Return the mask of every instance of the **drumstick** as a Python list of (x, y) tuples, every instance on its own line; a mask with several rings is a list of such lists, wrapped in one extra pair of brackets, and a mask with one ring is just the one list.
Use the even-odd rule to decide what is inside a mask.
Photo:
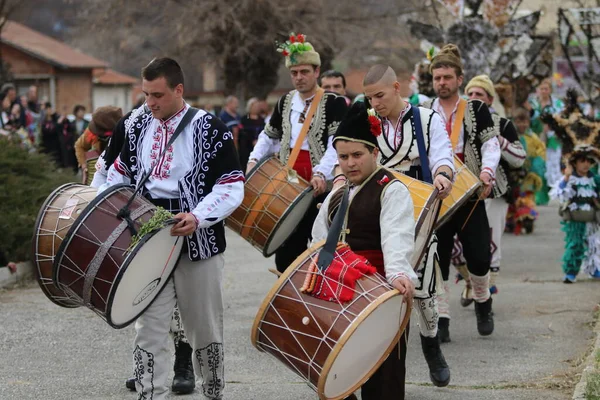
[(475, 204), (470, 212), (463, 225), (461, 228), (461, 231), (464, 230), (464, 229), (466, 225), (473, 213), (479, 202), (483, 197), (483, 195), (484, 191), (482, 192), (481, 192), (476, 201)]
[(278, 276), (279, 278), (282, 274), (282, 273), (274, 269), (270, 268), (269, 267), (268, 271)]

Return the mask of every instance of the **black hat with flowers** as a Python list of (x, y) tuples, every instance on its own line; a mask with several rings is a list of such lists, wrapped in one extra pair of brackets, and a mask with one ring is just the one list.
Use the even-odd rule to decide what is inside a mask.
[(336, 141), (341, 140), (359, 142), (371, 147), (377, 147), (377, 138), (382, 132), (382, 122), (373, 109), (367, 109), (366, 105), (362, 102), (356, 102), (347, 113), (341, 122), (334, 136), (333, 143), (335, 148)]

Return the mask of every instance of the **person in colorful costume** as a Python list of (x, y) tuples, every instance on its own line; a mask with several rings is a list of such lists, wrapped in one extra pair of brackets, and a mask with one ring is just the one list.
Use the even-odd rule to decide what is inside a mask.
[(85, 183), (87, 172), (87, 160), (86, 153), (93, 150), (97, 153), (96, 158), (105, 150), (116, 126), (119, 121), (123, 116), (122, 109), (118, 107), (110, 106), (96, 108), (92, 116), (92, 120), (82, 134), (75, 143), (75, 152), (78, 164), (82, 171)]
[[(389, 283), (406, 297), (413, 297), (417, 276), (410, 263), (414, 247), (414, 218), (413, 203), (408, 188), (394, 177), (392, 173), (377, 164), (378, 153), (376, 136), (371, 132), (381, 132), (381, 125), (378, 119), (372, 122), (363, 104), (358, 103), (353, 106), (335, 134), (334, 141), (340, 168), (348, 179), (350, 202), (347, 212), (346, 221), (341, 240), (347, 243), (352, 251), (366, 258)], [(405, 396), (406, 352), (408, 336), (407, 328), (398, 344), (383, 363), (361, 387), (361, 399), (366, 400), (403, 400)], [(337, 211), (346, 185), (333, 190), (323, 203), (315, 220), (312, 232), (313, 244), (327, 238), (330, 222)], [(348, 399), (357, 399), (353, 393)]]
[[(480, 75), (473, 78), (466, 86), (465, 93), (472, 99), (478, 99), (487, 104), (500, 133), (498, 137), (501, 149), (501, 160), (496, 172), (498, 176), (498, 169), (502, 169), (507, 177), (509, 184), (505, 193), (501, 196), (485, 199), (486, 212), (492, 233), (491, 252), (492, 256), (490, 278), (490, 290), (492, 294), (497, 293), (496, 281), (499, 275), (501, 258), (501, 241), (505, 228), (507, 212), (511, 198), (512, 189), (516, 186), (516, 182), (511, 178), (514, 171), (522, 166), (526, 158), (526, 154), (513, 123), (509, 120), (498, 115), (492, 105), (497, 98), (494, 85), (488, 75)], [(472, 303), (472, 288), (465, 258), (461, 255), (453, 255), (453, 262), (460, 275), (465, 281), (466, 285), (461, 294), (461, 305), (466, 306)], [(459, 241), (455, 241), (455, 246), (462, 248)], [(460, 260), (457, 264), (456, 258)]]
[[(492, 334), (495, 327), (492, 312), (492, 301), (489, 288), (491, 255), (490, 250), (491, 235), (484, 203), (480, 200), (491, 196), (501, 196), (506, 190), (508, 183), (503, 170), (497, 168), (501, 157), (501, 148), (497, 137), (499, 133), (486, 104), (479, 100), (464, 100), (459, 97), (459, 88), (464, 80), (463, 67), (459, 50), (454, 44), (446, 44), (432, 59), (430, 68), (433, 78), (434, 89), (438, 97), (422, 106), (434, 110), (441, 116), (448, 134), (451, 138), (454, 154), (483, 182), (483, 190), (458, 208), (447, 222), (437, 230), (440, 267), (446, 289), (448, 284), (454, 237), (457, 233), (462, 244), (473, 287), (478, 333), (483, 336)], [(449, 289), (438, 295), (440, 316), (439, 321), (440, 337), (442, 341), (450, 342), (449, 325), (450, 320), (449, 297)]]
[(563, 283), (574, 283), (580, 270), (594, 278), (600, 278), (600, 176), (592, 171), (592, 167), (598, 164), (600, 157), (600, 121), (584, 116), (577, 102), (577, 92), (571, 88), (567, 95), (567, 106), (562, 114), (542, 114), (542, 120), (550, 125), (561, 141), (566, 165), (564, 176), (555, 185), (551, 195), (560, 200), (561, 204), (559, 212), (563, 218), (562, 229), (565, 234), (565, 249), (562, 259)]
[[(285, 57), (285, 65), (289, 70), (295, 89), (280, 98), (277, 103), (271, 117), (264, 130), (260, 133), (256, 144), (249, 157), (246, 173), (250, 172), (258, 162), (267, 156), (277, 153), (281, 162), (286, 163), (296, 143), (313, 100), (320, 89), (317, 83), (321, 63), (320, 56), (302, 34), (291, 35), (290, 40), (278, 48)], [(347, 105), (344, 97), (328, 92), (323, 94), (312, 120), (307, 136), (301, 146), (301, 150), (293, 168), (302, 177), (313, 185), (315, 198), (312, 205), (298, 225), (297, 229), (275, 253), (275, 262), (278, 271), (282, 272), (301, 254), (306, 250), (311, 236), (311, 229), (318, 211), (317, 204), (322, 203), (327, 193), (327, 182), (332, 180), (334, 167), (337, 161), (335, 150), (332, 145), (333, 136), (347, 110)]]
[[(195, 388), (195, 380), (192, 357), (192, 349), (185, 334), (183, 325), (181, 319), (181, 314), (177, 306), (175, 306), (172, 315), (170, 327), (170, 333), (173, 340), (175, 351), (175, 355), (173, 369), (174, 373), (171, 388), (174, 393), (181, 394), (188, 394), (193, 392)], [(133, 109), (120, 119), (114, 128), (107, 147), (101, 154), (96, 163), (94, 176), (90, 186), (98, 188), (106, 183), (108, 171), (121, 152), (124, 143), (126, 138), (126, 133), (132, 128), (131, 124), (135, 121), (138, 116), (150, 112), (144, 102), (140, 107)], [(125, 387), (132, 391), (136, 391), (135, 381), (135, 377), (126, 378)]]
[(514, 202), (509, 207), (507, 229), (517, 235), (521, 234), (523, 229), (527, 233), (533, 232), (534, 228), (534, 222), (537, 218), (538, 214), (536, 210), (536, 193), (542, 188), (546, 165), (545, 161), (546, 151), (545, 145), (537, 135), (530, 129), (530, 123), (529, 112), (521, 108), (514, 112), (514, 121), (522, 145), (527, 155), (523, 168), (523, 172), (522, 177), (518, 186), (515, 190), (513, 198)]
[[(452, 182), (454, 175), (454, 168), (451, 144), (440, 116), (432, 110), (413, 106), (404, 101), (400, 95), (400, 84), (394, 71), (390, 66), (380, 64), (371, 67), (364, 78), (363, 83), (366, 100), (365, 108), (372, 106), (377, 118), (381, 119), (382, 133), (377, 136), (376, 140), (380, 156), (378, 161), (385, 167), (395, 170), (413, 178), (433, 184), (438, 190), (438, 196), (442, 199), (448, 196), (452, 188)], [(429, 367), (431, 381), (437, 386), (447, 386), (450, 381), (450, 372), (440, 346), (438, 334), (438, 320), (439, 314), (434, 292), (427, 291), (414, 299), (416, 312), (419, 318), (419, 325), (422, 350)], [(424, 148), (424, 154), (420, 154), (415, 121), (415, 112), (418, 112), (421, 123)], [(419, 274), (424, 281), (430, 275), (424, 269), (434, 267), (425, 263), (419, 269)], [(420, 282), (420, 288), (433, 287), (427, 282)], [(423, 162), (421, 157), (427, 157), (427, 163)], [(426, 164), (428, 171), (422, 170)], [(438, 242), (434, 237), (431, 242)], [(439, 276), (432, 279), (441, 280)], [(434, 257), (433, 249), (430, 257)]]
[[(224, 387), (223, 303), (222, 284), (226, 240), (223, 220), (239, 207), (244, 197), (244, 176), (239, 163), (233, 140), (233, 135), (219, 119), (203, 110), (193, 110), (184, 100), (184, 76), (180, 65), (171, 58), (159, 58), (151, 61), (142, 71), (142, 90), (145, 94), (147, 107), (134, 114), (124, 123), (127, 128), (124, 145), (108, 172), (106, 183), (99, 188), (99, 192), (118, 184), (138, 184), (146, 172), (151, 171), (141, 193), (154, 204), (170, 211), (178, 221), (171, 229), (171, 235), (185, 237), (181, 256), (172, 276), (154, 301), (137, 319), (133, 353), (135, 382), (139, 399), (164, 400), (168, 394), (169, 356), (167, 345), (174, 307), (178, 305), (189, 342), (196, 376), (200, 383), (202, 399), (222, 400)], [(166, 146), (188, 115), (190, 121), (181, 127), (181, 133), (171, 145)]]
[(546, 170), (543, 176), (543, 185), (541, 189), (536, 192), (536, 204), (540, 205), (544, 205), (548, 204), (549, 198), (548, 194), (551, 187), (555, 183), (559, 181), (562, 175), (561, 170), (561, 145), (554, 131), (547, 126), (541, 119), (541, 114), (555, 114), (561, 112), (564, 108), (564, 104), (562, 100), (552, 96), (552, 81), (549, 79), (544, 79), (538, 86), (536, 90), (536, 94), (529, 97), (526, 107), (530, 109), (531, 117), (531, 130), (541, 138), (546, 147)]

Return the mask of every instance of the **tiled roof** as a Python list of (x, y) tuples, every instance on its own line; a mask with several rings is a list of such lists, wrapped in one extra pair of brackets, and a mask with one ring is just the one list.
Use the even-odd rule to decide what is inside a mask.
[(81, 68), (85, 69), (103, 67), (108, 67), (107, 63), (83, 53), (73, 48), (62, 42), (29, 28), (26, 26), (13, 21), (7, 21), (2, 30), (0, 40), (4, 43), (55, 66), (65, 68)]
[(93, 84), (110, 85), (133, 85), (138, 83), (142, 80), (128, 75), (123, 74), (111, 69), (100, 69), (94, 69), (93, 74)]

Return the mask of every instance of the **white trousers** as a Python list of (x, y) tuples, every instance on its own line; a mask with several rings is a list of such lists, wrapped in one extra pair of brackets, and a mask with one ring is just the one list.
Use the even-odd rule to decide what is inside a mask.
[(174, 306), (178, 305), (187, 338), (193, 350), (194, 371), (198, 380), (202, 399), (222, 399), (224, 384), (223, 343), (223, 310), (222, 281), (224, 262), (224, 257), (221, 253), (208, 259), (196, 262), (190, 261), (187, 254), (183, 254), (173, 276), (153, 303), (138, 319), (135, 324), (136, 334), (134, 342), (134, 374), (139, 400), (164, 400), (168, 393), (167, 378), (172, 366), (169, 349), (169, 334)]
[(493, 199), (486, 199), (485, 202), (486, 211), (491, 231), (491, 263), (490, 267), (492, 272), (498, 272), (501, 264), (501, 240), (504, 232), (506, 221), (506, 217), (508, 209), (508, 204), (504, 198), (495, 198)]

